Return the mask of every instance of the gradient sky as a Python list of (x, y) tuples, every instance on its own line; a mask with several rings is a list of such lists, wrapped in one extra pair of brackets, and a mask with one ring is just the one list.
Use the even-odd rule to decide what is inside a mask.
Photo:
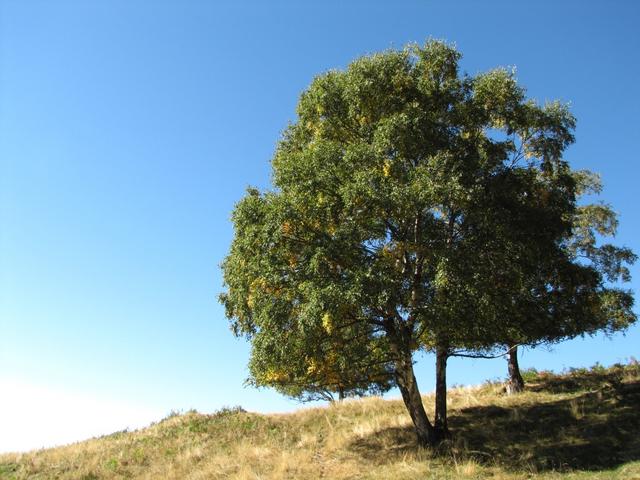
[[(270, 183), (270, 158), (281, 131), (295, 116), (297, 97), (317, 73), (343, 67), (357, 56), (434, 37), (454, 42), (463, 54), (462, 68), (472, 74), (498, 66), (516, 66), (519, 81), (540, 101), (559, 99), (569, 102), (578, 119), (577, 142), (566, 155), (574, 167), (599, 171), (606, 185), (601, 199), (612, 204), (622, 220), (616, 242), (640, 252), (638, 203), (640, 108), (638, 91), (640, 38), (640, 1), (319, 1), (173, 1), (149, 0), (59, 1), (0, 0), (0, 451), (27, 449), (71, 441), (156, 421), (172, 410), (195, 408), (205, 413), (230, 404), (261, 412), (293, 410), (300, 405), (269, 390), (244, 388), (249, 345), (232, 336), (217, 297), (222, 288), (219, 266), (232, 239), (230, 212), (250, 184), (265, 189)], [(621, 336), (570, 341), (553, 348), (524, 351), (521, 366), (558, 370), (572, 366), (615, 363), (638, 355), (640, 326)], [(451, 360), (449, 374), (450, 384), (475, 384), (505, 376), (506, 362), (499, 360)], [(419, 357), (417, 376), (424, 393), (434, 389), (433, 358)], [(640, 272), (635, 266), (634, 289)]]

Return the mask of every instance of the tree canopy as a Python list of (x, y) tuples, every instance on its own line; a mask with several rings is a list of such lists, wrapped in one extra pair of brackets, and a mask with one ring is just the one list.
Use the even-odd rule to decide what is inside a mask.
[[(574, 119), (567, 107), (555, 101), (542, 106), (526, 98), (512, 71), (500, 68), (473, 77), (459, 72), (459, 51), (443, 42), (429, 41), (423, 46), (412, 45), (400, 51), (389, 51), (357, 59), (342, 71), (330, 71), (315, 78), (298, 102), (297, 119), (286, 129), (273, 157), (273, 190), (262, 192), (251, 188), (233, 211), (235, 234), (230, 251), (222, 266), (227, 290), (220, 296), (234, 332), (251, 340), (250, 383), (259, 386), (273, 386), (288, 394), (346, 391), (355, 394), (383, 391), (393, 385), (399, 387), (421, 443), (436, 443), (446, 432), (446, 358), (458, 349), (489, 350), (515, 332), (532, 336), (523, 325), (535, 318), (552, 318), (602, 311), (601, 276), (599, 270), (576, 260), (567, 245), (575, 224), (579, 183), (561, 154), (573, 140)], [(435, 426), (426, 416), (413, 370), (414, 353), (421, 349), (437, 352), (438, 370)]]
[[(581, 282), (589, 281), (590, 289), (579, 283), (568, 288), (565, 283), (565, 308), (558, 308), (557, 298), (550, 305), (554, 306), (553, 310), (540, 312), (532, 318), (525, 320), (519, 317), (527, 309), (514, 298), (514, 307), (512, 316), (513, 328), (505, 330), (507, 337), (504, 343), (508, 346), (509, 378), (506, 390), (510, 393), (521, 391), (525, 386), (517, 362), (517, 349), (519, 345), (538, 345), (542, 343), (553, 343), (585, 334), (590, 335), (600, 332), (610, 334), (626, 329), (637, 320), (633, 308), (633, 298), (631, 292), (620, 287), (621, 283), (630, 281), (629, 265), (636, 261), (636, 256), (630, 249), (607, 243), (602, 244), (597, 240), (615, 236), (618, 224), (617, 217), (611, 206), (604, 203), (590, 203), (576, 207), (571, 219), (572, 225), (571, 233), (562, 243), (568, 260), (590, 266), (586, 273), (590, 276)], [(578, 198), (601, 193), (602, 186), (599, 176), (589, 171), (573, 171), (576, 187), (576, 194)], [(529, 288), (536, 284), (544, 284), (548, 279), (536, 271), (525, 287), (516, 297), (527, 297)], [(551, 294), (558, 295), (554, 290), (550, 290)], [(575, 289), (582, 288), (582, 293)]]

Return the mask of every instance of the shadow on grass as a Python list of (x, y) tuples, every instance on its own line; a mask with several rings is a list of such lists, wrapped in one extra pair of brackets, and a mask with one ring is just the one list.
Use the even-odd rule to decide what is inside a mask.
[[(453, 440), (441, 450), (445, 457), (452, 454), (474, 458), (479, 463), (494, 464), (511, 471), (580, 470), (606, 470), (640, 458), (640, 382), (637, 378), (624, 382), (618, 371), (575, 373), (569, 376), (545, 376), (527, 388), (532, 392), (572, 393), (571, 398), (536, 403), (535, 395), (524, 394), (517, 405), (507, 407), (493, 406), (472, 407), (450, 412), (449, 422)], [(380, 431), (352, 443), (351, 450), (377, 464), (395, 461), (408, 451), (414, 451), (417, 447), (413, 430), (409, 428), (393, 428)]]

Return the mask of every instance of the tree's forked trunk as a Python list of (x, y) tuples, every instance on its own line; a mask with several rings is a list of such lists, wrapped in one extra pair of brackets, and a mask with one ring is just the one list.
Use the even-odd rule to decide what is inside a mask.
[(509, 349), (507, 361), (508, 361), (508, 370), (509, 378), (506, 387), (506, 391), (508, 395), (515, 394), (524, 391), (524, 381), (521, 375), (517, 357), (517, 345), (509, 345)]
[(424, 446), (434, 446), (438, 441), (433, 427), (430, 422), (425, 411), (414, 373), (412, 362), (410, 357), (396, 361), (396, 380), (402, 396), (405, 405), (410, 415), (420, 444)]
[(447, 393), (446, 370), (447, 362), (449, 354), (447, 348), (438, 347), (436, 351), (436, 379), (435, 418), (434, 427), (436, 434), (437, 442), (449, 437), (449, 433), (447, 421)]

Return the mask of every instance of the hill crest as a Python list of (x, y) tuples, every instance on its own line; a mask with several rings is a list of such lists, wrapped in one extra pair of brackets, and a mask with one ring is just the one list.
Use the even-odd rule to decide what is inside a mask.
[[(581, 479), (640, 479), (640, 371), (639, 363), (573, 370), (560, 374), (529, 371), (527, 389), (522, 395), (506, 396), (500, 383), (489, 383), (476, 387), (460, 387), (449, 390), (450, 426), (455, 437), (436, 451), (418, 448), (403, 402), (375, 397), (349, 400), (324, 407), (304, 409), (291, 413), (266, 415), (248, 412), (238, 407), (223, 409), (212, 414), (192, 412), (174, 414), (144, 429), (120, 432), (62, 447), (19, 454), (0, 454), (0, 478), (13, 480), (34, 478), (79, 479), (151, 478), (200, 479), (208, 478), (267, 479), (293, 478), (478, 479), (572, 478)], [(433, 397), (427, 394), (423, 400), (432, 416)]]

